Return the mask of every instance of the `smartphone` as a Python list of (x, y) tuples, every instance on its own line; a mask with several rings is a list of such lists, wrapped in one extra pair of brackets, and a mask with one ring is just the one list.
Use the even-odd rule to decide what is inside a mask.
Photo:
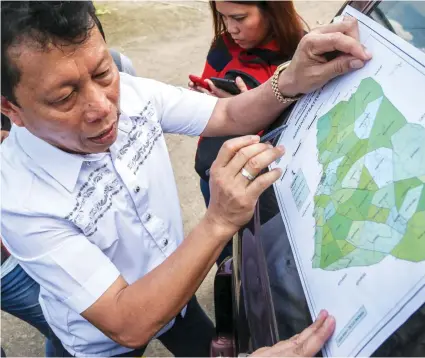
[(189, 79), (197, 86), (201, 87), (205, 89), (210, 90), (208, 83), (206, 82), (200, 77), (193, 75), (189, 75)]
[(233, 95), (236, 95), (241, 93), (240, 89), (239, 89), (234, 80), (219, 78), (215, 77), (211, 77), (210, 79), (214, 84), (217, 88), (221, 89)]

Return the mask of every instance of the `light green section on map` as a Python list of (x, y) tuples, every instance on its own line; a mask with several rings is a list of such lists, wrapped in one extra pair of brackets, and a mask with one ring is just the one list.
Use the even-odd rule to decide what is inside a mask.
[(397, 246), (393, 250), (391, 254), (396, 257), (402, 259), (416, 262), (425, 260), (425, 212), (423, 211), (415, 214), (409, 221), (407, 225), (407, 229), (405, 234), (403, 238)]
[(425, 128), (418, 124), (410, 124), (404, 126), (392, 136), (392, 142), (394, 150), (394, 179), (396, 181), (425, 175)]
[(371, 78), (365, 78), (348, 101), (339, 102), (317, 121), (317, 137), (318, 159), (323, 169), (323, 174), (314, 197), (314, 216), (316, 224), (315, 241), (315, 253), (313, 259), (313, 267), (329, 270), (337, 270), (349, 267), (372, 265), (382, 261), (388, 254), (400, 259), (416, 262), (425, 259), (425, 128), (418, 124), (408, 123), (404, 117), (385, 96), (380, 85)]

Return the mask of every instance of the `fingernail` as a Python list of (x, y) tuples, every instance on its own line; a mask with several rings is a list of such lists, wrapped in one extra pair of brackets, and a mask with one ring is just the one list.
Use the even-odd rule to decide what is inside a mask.
[(325, 321), (324, 324), (325, 327), (328, 327), (334, 324), (335, 322), (335, 320), (333, 316), (328, 316)]
[(268, 148), (271, 149), (275, 147), (271, 144), (268, 144)]
[(255, 136), (251, 136), (251, 140), (253, 141), (257, 141), (261, 138), (257, 135), (253, 135)]
[(351, 61), (350, 62), (350, 67), (353, 69), (359, 69), (363, 67), (364, 66), (364, 62), (360, 60), (356, 59)]
[(276, 147), (278, 148), (278, 149), (283, 152), (285, 151), (285, 147), (282, 145), (280, 145)]
[(365, 48), (364, 53), (365, 51), (365, 54), (368, 59), (372, 58), (372, 54), (369, 50)]
[(322, 309), (319, 313), (318, 318), (317, 316), (317, 320), (319, 320), (323, 318), (327, 315), (327, 311)]

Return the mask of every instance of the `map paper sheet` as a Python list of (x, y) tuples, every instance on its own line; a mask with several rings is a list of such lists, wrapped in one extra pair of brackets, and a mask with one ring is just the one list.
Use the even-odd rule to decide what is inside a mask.
[(359, 19), (360, 39), (373, 55), (373, 59), (362, 69), (336, 79), (320, 89), (303, 97), (296, 105), (288, 121), (288, 126), (278, 142), (286, 147), (286, 155), (270, 167), (282, 167), (283, 175), (274, 186), (313, 320), (323, 308), (336, 317), (337, 326), (334, 335), (324, 349), (325, 356), (368, 356), (417, 309), (425, 302), (425, 54), (420, 51), (354, 9), (348, 6), (343, 13)]

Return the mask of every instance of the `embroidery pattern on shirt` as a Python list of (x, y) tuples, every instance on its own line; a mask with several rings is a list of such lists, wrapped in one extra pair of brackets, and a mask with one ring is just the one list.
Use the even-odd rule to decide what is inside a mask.
[(142, 134), (144, 132), (140, 129), (148, 122), (148, 119), (151, 119), (154, 113), (153, 105), (150, 100), (146, 105), (141, 112), (139, 116), (130, 116), (131, 121), (132, 123), (132, 127), (128, 135), (128, 139), (126, 144), (118, 151), (117, 159), (121, 160), (123, 156), (127, 153), (128, 149), (133, 145)]
[(136, 175), (140, 167), (148, 157), (151, 153), (154, 146), (157, 140), (161, 137), (162, 133), (162, 129), (158, 126), (154, 126), (149, 129), (146, 142), (141, 145), (136, 151), (136, 154), (132, 158), (128, 165), (129, 169), (133, 170), (133, 173)]
[(131, 147), (133, 155), (126, 166), (136, 175), (139, 169), (151, 153), (157, 141), (163, 134), (161, 126), (157, 122), (151, 119), (155, 113), (154, 106), (150, 100), (139, 115), (129, 117), (132, 122), (132, 128), (129, 133), (127, 141), (118, 151), (117, 159), (121, 161), (128, 152)]
[[(87, 237), (92, 236), (97, 230), (97, 223), (106, 213), (112, 206), (112, 198), (122, 190), (123, 186), (113, 171), (112, 171), (104, 164), (90, 173), (87, 179), (80, 188), (76, 197), (76, 203), (73, 209), (64, 219), (69, 220), (81, 229)], [(98, 190), (103, 187), (103, 192)], [(98, 188), (96, 193), (96, 187)]]

